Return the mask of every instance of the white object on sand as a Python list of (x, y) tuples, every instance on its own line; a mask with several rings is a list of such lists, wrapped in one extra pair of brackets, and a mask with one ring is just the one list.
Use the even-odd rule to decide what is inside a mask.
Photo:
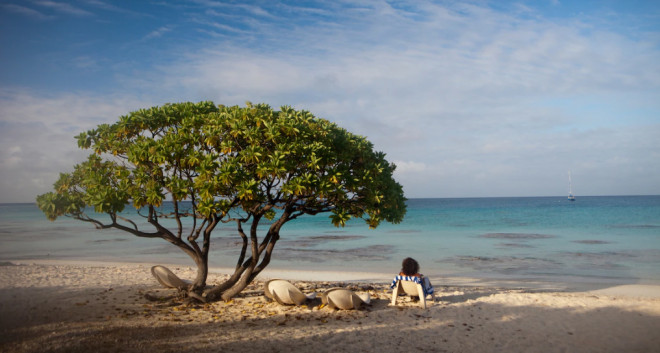
[[(426, 295), (422, 286), (422, 285), (413, 281), (398, 279), (395, 284), (392, 295), (392, 301), (391, 305), (396, 305), (400, 289), (401, 291), (402, 289), (404, 293), (410, 296), (415, 296), (419, 297), (420, 306), (425, 309), (427, 308), (426, 299)], [(431, 293), (431, 302), (435, 301), (434, 293)]]
[(312, 293), (308, 295), (305, 294), (288, 281), (279, 279), (274, 279), (266, 282), (264, 285), (264, 290), (265, 296), (283, 305), (301, 305), (307, 300), (316, 298), (316, 293)]
[(333, 309), (342, 309), (346, 310), (357, 309), (363, 304), (370, 304), (370, 297), (369, 293), (356, 294), (350, 290), (342, 288), (332, 288), (323, 293), (322, 298), (322, 302)]
[(181, 279), (166, 267), (160, 265), (156, 265), (151, 268), (151, 272), (158, 282), (162, 285), (169, 288), (176, 288), (182, 290), (186, 290), (190, 283)]

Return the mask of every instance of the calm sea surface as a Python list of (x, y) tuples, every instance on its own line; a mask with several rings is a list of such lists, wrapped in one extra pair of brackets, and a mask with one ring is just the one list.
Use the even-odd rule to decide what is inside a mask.
[[(399, 225), (384, 224), (372, 231), (360, 220), (353, 221), (343, 228), (332, 227), (327, 214), (300, 218), (284, 225), (269, 268), (314, 270), (396, 272), (405, 256), (415, 257), (423, 267), (421, 272), (433, 277), (450, 278), (467, 277), (488, 280), (540, 281), (553, 283), (660, 284), (660, 196), (619, 196), (615, 197), (582, 197), (571, 203), (564, 197), (437, 199), (412, 199), (408, 201), (408, 212), (404, 221)], [(65, 218), (50, 223), (34, 204), (0, 204), (0, 261), (28, 259), (55, 259), (177, 263), (193, 266), (193, 262), (181, 251), (160, 239), (143, 239), (115, 230), (97, 230), (90, 224)], [(216, 267), (234, 267), (240, 247), (240, 239), (230, 223), (217, 227), (212, 243), (210, 265)]]

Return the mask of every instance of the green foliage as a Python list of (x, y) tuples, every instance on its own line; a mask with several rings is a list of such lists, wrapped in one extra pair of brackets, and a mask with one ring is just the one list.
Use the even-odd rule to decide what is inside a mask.
[(245, 107), (216, 106), (211, 102), (169, 104), (137, 111), (121, 117), (114, 125), (104, 124), (77, 136), (78, 146), (95, 152), (84, 162), (75, 166), (73, 172), (61, 175), (53, 192), (38, 196), (38, 205), (51, 221), (62, 215), (79, 217), (86, 207), (93, 207), (96, 212), (114, 215), (121, 212), (128, 203), (139, 209), (147, 205), (157, 207), (167, 199), (192, 201), (197, 218), (224, 217), (233, 209), (248, 215), (275, 217), (274, 208), (287, 211), (287, 221), (303, 214), (332, 213), (331, 222), (342, 227), (350, 218), (363, 218), (370, 227), (377, 227), (382, 220), (399, 223), (406, 212), (402, 188), (392, 177), (395, 166), (385, 160), (384, 153), (373, 151), (373, 145), (363, 137), (352, 134), (328, 121), (286, 106), (277, 111), (266, 105), (247, 103)]
[[(211, 102), (171, 104), (137, 111), (121, 117), (114, 125), (104, 124), (77, 136), (78, 146), (93, 151), (87, 160), (75, 166), (71, 173), (61, 174), (52, 192), (37, 196), (37, 204), (50, 220), (66, 216), (93, 223), (98, 228), (115, 228), (143, 237), (159, 237), (177, 246), (193, 258), (198, 266), (198, 276), (189, 288), (189, 293), (199, 294), (205, 286), (211, 235), (218, 222), (236, 221), (238, 234), (243, 238), (242, 247), (234, 274), (226, 282), (195, 297), (228, 299), (239, 292), (268, 265), (282, 225), (304, 214), (331, 213), (330, 220), (336, 226), (343, 226), (352, 218), (362, 218), (373, 229), (383, 221), (399, 223), (406, 213), (402, 187), (393, 179), (394, 165), (386, 161), (383, 153), (373, 151), (373, 145), (363, 137), (354, 135), (326, 120), (317, 118), (307, 111), (297, 111), (290, 107), (275, 111), (268, 105), (247, 103), (245, 107), (216, 106)], [(151, 226), (120, 216), (125, 206), (132, 204)], [(268, 230), (260, 241), (257, 232), (259, 221), (263, 218), (271, 220)], [(86, 214), (89, 207), (99, 214), (109, 214), (110, 223), (104, 223)], [(171, 229), (160, 223), (162, 217), (174, 218), (177, 224)], [(164, 213), (159, 207), (166, 200), (172, 200), (172, 212)], [(249, 240), (241, 225), (251, 220)], [(138, 228), (153, 227), (150, 233)], [(180, 201), (187, 201), (183, 210)], [(191, 216), (191, 223), (182, 221)]]

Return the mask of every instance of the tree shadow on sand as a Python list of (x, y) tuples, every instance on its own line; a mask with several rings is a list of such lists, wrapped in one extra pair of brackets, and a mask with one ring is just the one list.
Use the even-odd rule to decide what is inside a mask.
[[(333, 310), (320, 307), (319, 297), (299, 307), (279, 305), (265, 300), (260, 283), (248, 288), (231, 303), (185, 305), (185, 299), (171, 296), (177, 291), (161, 289), (155, 285), (74, 289), (62, 287), (32, 288), (27, 299), (23, 294), (26, 288), (5, 288), (0, 291), (0, 297), (6, 299), (0, 305), (0, 352), (206, 352), (292, 352), (303, 351), (326, 352), (392, 351), (483, 352), (575, 351), (586, 352), (651, 352), (660, 347), (660, 316), (626, 307), (568, 304), (555, 305), (544, 302), (554, 295), (570, 297), (570, 293), (535, 293), (546, 297), (519, 302), (515, 296), (525, 296), (526, 290), (457, 286), (436, 286), (436, 299), (427, 309), (420, 308), (419, 303), (406, 298), (394, 307), (390, 305), (392, 292), (387, 284), (364, 285), (339, 282), (295, 282), (297, 286), (307, 286), (303, 290), (321, 292), (330, 287), (344, 287), (356, 291), (369, 291), (372, 295), (371, 304), (356, 311)], [(511, 295), (509, 304), (494, 302), (489, 297), (498, 294)], [(576, 298), (587, 303), (598, 300), (595, 296), (582, 295)], [(156, 298), (156, 302), (145, 299), (147, 292)], [(90, 302), (79, 302), (80, 298), (88, 298)], [(123, 302), (116, 300), (121, 294)]]
[(413, 350), (447, 352), (461, 351), (472, 352), (582, 351), (589, 352), (647, 352), (656, 350), (660, 345), (660, 317), (636, 311), (607, 306), (589, 310), (577, 308), (554, 308), (540, 304), (528, 305), (508, 305), (478, 302), (471, 304), (436, 304), (427, 310), (415, 307), (381, 307), (387, 300), (379, 299), (376, 304), (378, 310), (369, 309), (357, 312), (325, 310), (298, 312), (292, 309), (266, 318), (227, 318), (227, 322), (211, 323), (191, 321), (163, 322), (155, 320), (148, 324), (128, 318), (124, 320), (52, 323), (23, 329), (23, 339), (6, 342), (0, 346), (3, 351), (22, 352), (48, 351), (53, 352), (139, 352), (146, 351), (169, 352), (195, 352), (206, 351), (229, 352), (290, 352), (303, 351), (326, 352), (393, 351), (409, 351)]

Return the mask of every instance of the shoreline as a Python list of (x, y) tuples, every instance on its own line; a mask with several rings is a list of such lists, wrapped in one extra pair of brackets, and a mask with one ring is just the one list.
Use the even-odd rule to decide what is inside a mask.
[[(161, 288), (149, 271), (151, 264), (48, 260), (5, 262), (0, 267), (0, 351), (15, 352), (112, 352), (116, 351), (135, 352), (149, 351), (170, 352), (215, 351), (249, 352), (258, 351), (308, 351), (329, 352), (426, 350), (431, 351), (508, 352), (555, 352), (568, 351), (591, 352), (649, 352), (660, 346), (660, 298), (634, 295), (643, 293), (613, 287), (625, 293), (566, 292), (541, 291), (483, 286), (458, 286), (435, 283), (435, 300), (425, 310), (405, 296), (393, 307), (388, 281), (306, 281), (299, 278), (291, 282), (306, 293), (323, 291), (336, 286), (370, 294), (372, 303), (357, 310), (334, 310), (322, 306), (318, 298), (300, 306), (283, 306), (264, 298), (262, 277), (231, 301), (204, 304), (188, 303), (172, 289)], [(185, 266), (175, 265), (170, 269), (182, 278), (191, 278), (196, 270)], [(212, 285), (225, 278), (225, 274), (210, 272), (208, 284)], [(652, 286), (649, 293), (657, 295), (658, 287)], [(301, 275), (300, 270), (289, 274), (296, 277)]]
[[(493, 279), (445, 276), (430, 276), (431, 281), (437, 286), (472, 287), (482, 287), (534, 291), (578, 293), (595, 293), (607, 295), (618, 295), (632, 297), (660, 298), (660, 284), (650, 283), (636, 283), (632, 284), (606, 283), (602, 281), (595, 281), (591, 283), (573, 283), (527, 280)], [(299, 270), (272, 268), (267, 268), (256, 278), (262, 281), (275, 278), (293, 281), (358, 283), (369, 284), (380, 283), (389, 285), (394, 277), (393, 273), (361, 271)], [(6, 260), (0, 263), (8, 263), (24, 265), (68, 265), (97, 267), (120, 266), (146, 266), (150, 267), (158, 264), (171, 268), (181, 268), (195, 270), (192, 266), (179, 263), (168, 263), (116, 261), (75, 260), (55, 259), (22, 259), (18, 260)], [(209, 274), (226, 275), (233, 273), (233, 269), (209, 266)]]
[[(565, 208), (551, 199), (534, 197), (527, 200), (500, 200), (496, 202), (462, 200), (434, 200), (411, 199), (409, 214), (401, 225), (385, 224), (374, 232), (361, 224), (340, 229), (334, 227), (322, 217), (303, 217), (284, 232), (264, 275), (273, 277), (302, 278), (311, 280), (332, 277), (334, 273), (351, 274), (346, 280), (369, 281), (390, 281), (393, 274), (399, 270), (400, 259), (413, 255), (422, 267), (421, 272), (439, 284), (523, 288), (539, 290), (577, 292), (610, 288), (617, 285), (660, 285), (660, 249), (648, 240), (655, 239), (656, 219), (652, 217), (660, 207), (660, 199), (630, 201), (624, 198), (608, 198)], [(66, 261), (87, 260), (106, 262), (132, 262), (184, 266), (196, 266), (189, 256), (164, 241), (140, 238), (118, 230), (96, 230), (89, 225), (70, 219), (59, 219), (54, 223), (47, 220), (36, 206), (25, 207), (7, 207), (2, 218), (7, 230), (0, 261), (13, 260), (27, 261), (59, 259)], [(234, 268), (240, 249), (240, 240), (231, 226), (227, 225), (215, 231), (209, 265), (213, 268)], [(575, 217), (575, 222), (563, 223), (568, 216)], [(319, 271), (318, 273), (298, 272), (299, 269)], [(615, 210), (618, 218), (606, 216)], [(353, 271), (367, 272), (362, 275), (352, 275)], [(428, 217), (429, 213), (443, 216)]]

